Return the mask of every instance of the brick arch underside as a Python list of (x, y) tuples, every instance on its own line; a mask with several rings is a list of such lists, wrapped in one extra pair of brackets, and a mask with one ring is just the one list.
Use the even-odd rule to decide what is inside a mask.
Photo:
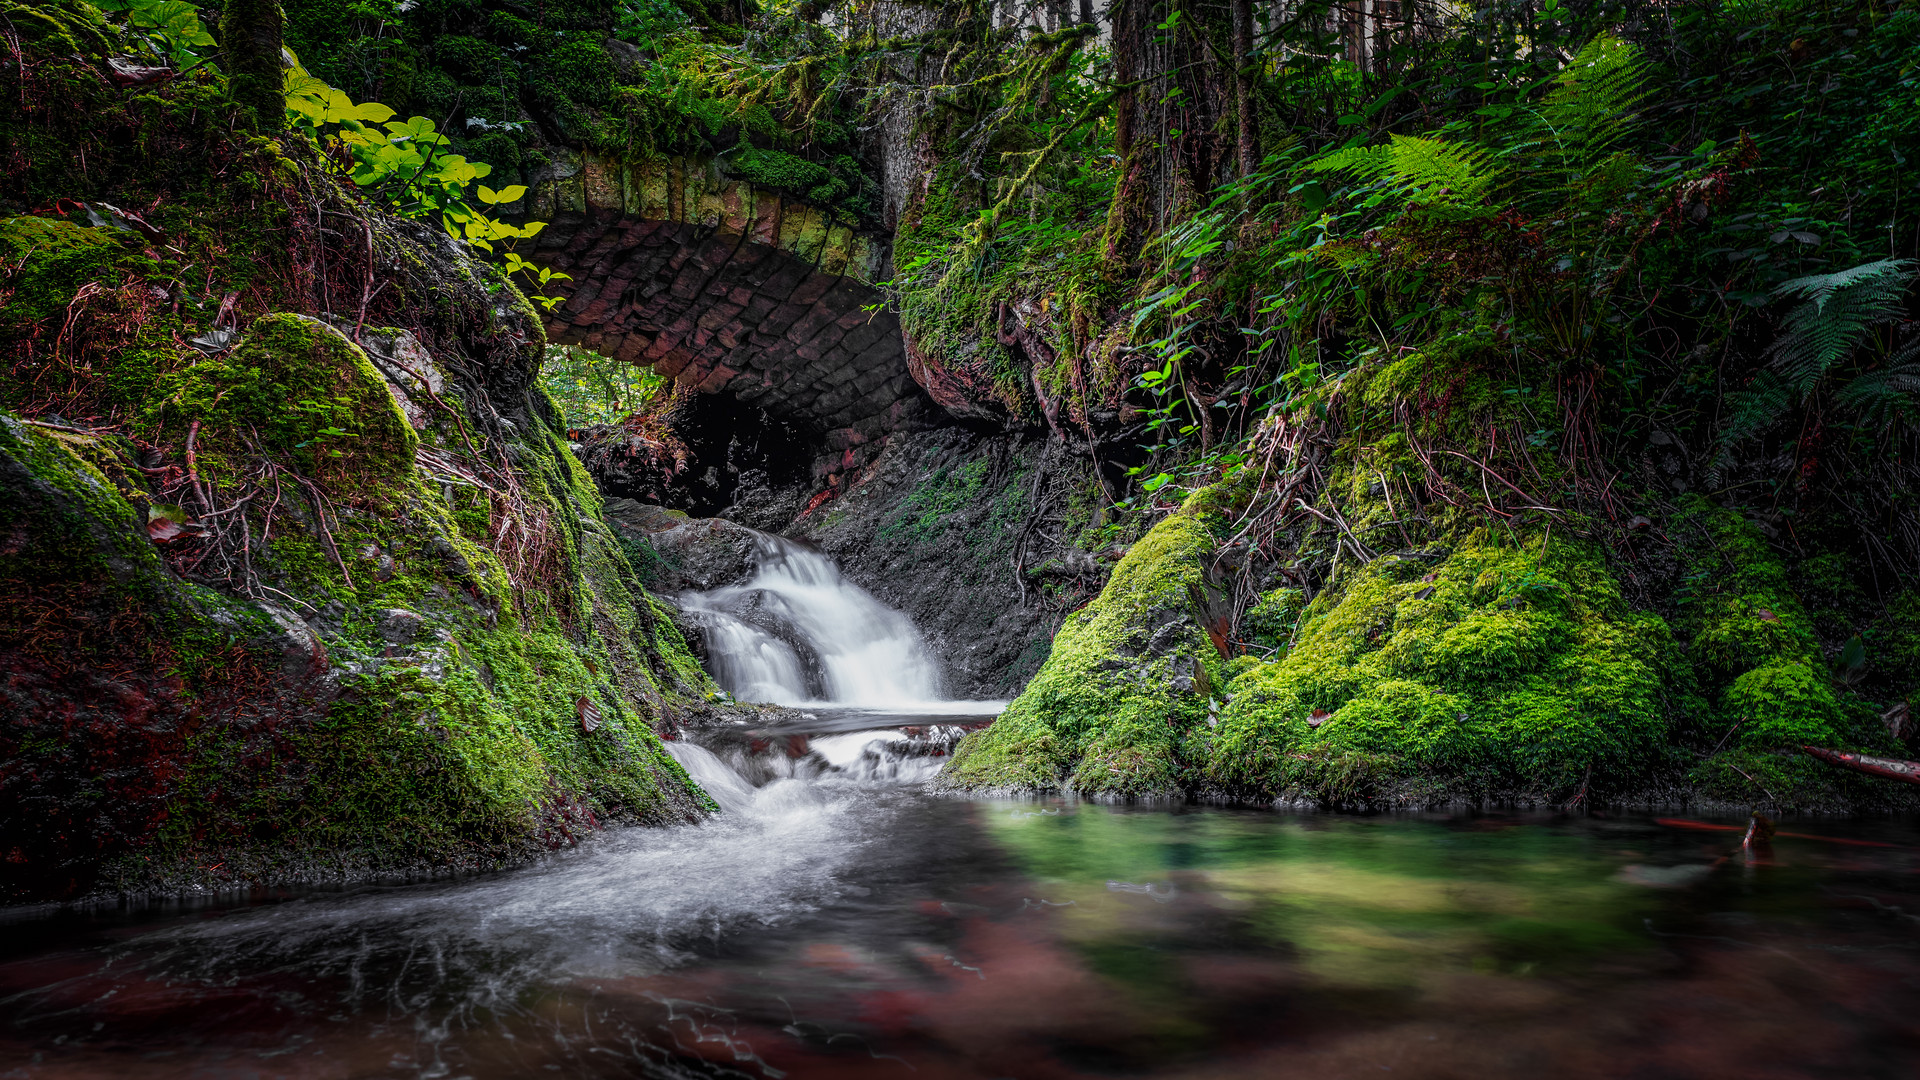
[(891, 312), (862, 310), (883, 300), (877, 290), (848, 275), (824, 272), (814, 263), (746, 235), (696, 223), (645, 220), (613, 215), (562, 213), (542, 232), (537, 260), (574, 278), (548, 290), (568, 297), (548, 318), (548, 335), (555, 343), (584, 345), (624, 361), (647, 366), (707, 393), (723, 393), (834, 442), (864, 442), (907, 425), (932, 407), (908, 371), (898, 319)]

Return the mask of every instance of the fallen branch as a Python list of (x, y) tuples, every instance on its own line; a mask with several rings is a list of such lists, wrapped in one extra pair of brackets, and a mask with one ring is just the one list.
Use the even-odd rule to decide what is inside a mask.
[(1805, 752), (1818, 759), (1834, 765), (1871, 775), (1920, 785), (1920, 762), (1883, 758), (1810, 746), (1802, 746)]

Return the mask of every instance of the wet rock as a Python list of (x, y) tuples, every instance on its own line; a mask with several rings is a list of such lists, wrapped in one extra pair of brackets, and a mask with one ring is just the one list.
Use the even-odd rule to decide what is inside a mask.
[(289, 610), (277, 604), (261, 602), (258, 607), (272, 622), (274, 631), (259, 637), (253, 644), (275, 647), (283, 657), (280, 673), (288, 678), (324, 671), (329, 665), (327, 649), (311, 626)]
[(1075, 458), (1058, 444), (1015, 433), (986, 435), (961, 428), (890, 434), (870, 461), (826, 479), (806, 492), (797, 520), (775, 527), (780, 510), (766, 505), (766, 517), (739, 516), (754, 508), (743, 504), (727, 511), (727, 516), (816, 544), (833, 557), (846, 577), (912, 617), (944, 665), (945, 691), (957, 697), (1004, 698), (1015, 696), (1043, 663), (1060, 622), (1097, 592), (1107, 569), (1072, 547), (1077, 530), (1064, 526), (1069, 501), (1092, 482), (1083, 457)]
[(741, 472), (734, 494), (735, 504), (720, 512), (719, 516), (763, 531), (776, 532), (806, 509), (809, 493), (804, 487), (791, 484), (778, 487), (764, 469), (748, 469)]
[(411, 645), (419, 634), (423, 624), (422, 615), (405, 609), (391, 608), (376, 612), (376, 629), (380, 637), (391, 645), (402, 646)]
[(690, 519), (688, 515), (680, 511), (627, 498), (615, 498), (607, 501), (604, 510), (607, 521), (620, 532), (635, 536), (649, 536), (686, 524)]
[(336, 637), (341, 633), (349, 610), (344, 602), (333, 600), (319, 607), (309, 610), (303, 619), (315, 633), (322, 637)]
[[(377, 330), (362, 328), (358, 340), (374, 366), (386, 380), (388, 389), (415, 430), (425, 430), (433, 419), (433, 410), (446, 388), (445, 375), (415, 335), (402, 329)], [(336, 325), (343, 325), (346, 320), (337, 320)]]
[(743, 579), (754, 571), (754, 552), (757, 534), (753, 530), (723, 519), (693, 519), (670, 529), (650, 535), (648, 539), (671, 570), (676, 587), (705, 591)]

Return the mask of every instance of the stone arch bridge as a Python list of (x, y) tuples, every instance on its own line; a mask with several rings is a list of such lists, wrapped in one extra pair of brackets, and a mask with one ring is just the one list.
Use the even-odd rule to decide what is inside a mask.
[(582, 344), (624, 361), (646, 365), (706, 393), (723, 393), (817, 436), (836, 454), (872, 441), (934, 408), (909, 372), (898, 319), (883, 308), (875, 283), (890, 275), (890, 237), (856, 231), (822, 209), (772, 190), (723, 176), (715, 162), (676, 157), (628, 164), (588, 156), (561, 167), (532, 187), (530, 217), (550, 222), (535, 242), (534, 260), (573, 276), (548, 288), (566, 299), (548, 316), (547, 333), (555, 343)]

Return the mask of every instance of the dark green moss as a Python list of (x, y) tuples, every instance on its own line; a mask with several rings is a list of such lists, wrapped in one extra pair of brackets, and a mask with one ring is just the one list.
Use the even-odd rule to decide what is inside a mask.
[(832, 204), (849, 191), (848, 183), (826, 167), (783, 151), (748, 147), (733, 153), (728, 159), (729, 172), (758, 185), (784, 191), (820, 204)]

